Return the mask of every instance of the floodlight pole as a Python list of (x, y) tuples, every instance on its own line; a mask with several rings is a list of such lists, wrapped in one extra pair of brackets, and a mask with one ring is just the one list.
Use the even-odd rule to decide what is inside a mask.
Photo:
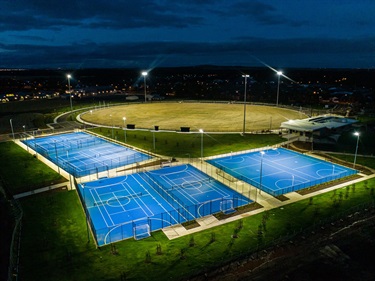
[(83, 190), (84, 202), (83, 201), (85, 213), (86, 219), (86, 226), (87, 230), (88, 244), (90, 241), (90, 236), (88, 223), (87, 212), (86, 196), (86, 195), (84, 183), (81, 184)]
[(359, 138), (360, 134), (359, 132), (355, 132), (354, 135), (357, 136), (357, 140), (356, 145), (355, 155), (354, 160), (353, 167), (354, 169), (356, 165), (357, 151), (358, 153)]
[(248, 79), (249, 75), (245, 74), (241, 76), (245, 78), (244, 87), (244, 105), (243, 122), (243, 136), (245, 133), (246, 115), (246, 101), (247, 91), (246, 93), (247, 89), (247, 77)]
[(71, 76), (70, 74), (67, 75), (68, 83), (68, 88), (70, 100), (70, 103), (71, 111), (73, 111), (72, 103), (71, 90), (70, 82)]
[(142, 74), (144, 77), (144, 93), (145, 103), (147, 101), (146, 96), (147, 91), (146, 88), (147, 90), (146, 83), (146, 76), (149, 74), (145, 71), (143, 71)]
[(123, 117), (124, 125), (124, 142), (126, 143), (127, 142), (126, 129), (126, 117)]
[(57, 164), (58, 172), (60, 174), (59, 162), (58, 158), (58, 154), (56, 144), (56, 140), (54, 140), (55, 152), (56, 156), (56, 160)]
[(112, 114), (110, 114), (111, 123), (112, 131), (112, 139), (114, 139), (114, 124), (113, 123)]
[(155, 130), (151, 131), (153, 132), (153, 147), (154, 153), (156, 148), (155, 137)]
[(15, 138), (14, 132), (13, 128), (12, 119), (10, 119), (10, 124), (12, 135), (13, 141)]
[(279, 93), (280, 81), (280, 77), (282, 74), (282, 72), (281, 71), (277, 71), (278, 78), (277, 93), (276, 107), (278, 107), (279, 101)]
[(203, 133), (204, 133), (203, 129), (199, 129), (199, 131), (201, 134), (201, 163), (203, 160)]
[(261, 194), (262, 182), (262, 171), (263, 167), (262, 169), (263, 165), (263, 155), (266, 153), (263, 151), (259, 152), (261, 153), (261, 157), (260, 168), (260, 183), (259, 194)]

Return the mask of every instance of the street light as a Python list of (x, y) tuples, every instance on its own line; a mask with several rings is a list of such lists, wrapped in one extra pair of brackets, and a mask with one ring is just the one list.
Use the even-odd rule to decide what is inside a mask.
[(357, 136), (357, 140), (356, 145), (355, 155), (354, 159), (353, 168), (355, 168), (357, 155), (358, 150), (359, 138), (360, 134), (359, 132), (355, 132), (354, 135)]
[(244, 111), (243, 118), (244, 116), (243, 121), (243, 135), (245, 134), (245, 130), (246, 116), (246, 98), (247, 92), (246, 94), (247, 86), (247, 78), (250, 76), (246, 74), (241, 76), (245, 78), (244, 89)]
[(15, 138), (14, 132), (13, 128), (12, 119), (10, 119), (10, 125), (12, 133), (13, 141)]
[(144, 89), (145, 103), (146, 101), (146, 76), (149, 74), (145, 71), (144, 71), (141, 73), (144, 77)]
[(68, 87), (70, 99), (70, 103), (71, 111), (73, 111), (72, 103), (71, 90), (70, 82), (71, 76), (70, 74), (67, 74), (68, 83)]
[(203, 133), (204, 133), (203, 129), (199, 129), (199, 131), (201, 134), (201, 163), (203, 160)]
[(280, 71), (275, 72), (277, 73), (278, 77), (277, 93), (276, 107), (277, 105), (278, 107), (279, 99), (279, 93), (280, 81), (280, 77), (283, 73)]
[(126, 143), (127, 142), (126, 133), (126, 117), (121, 118), (123, 119), (124, 123), (124, 142)]

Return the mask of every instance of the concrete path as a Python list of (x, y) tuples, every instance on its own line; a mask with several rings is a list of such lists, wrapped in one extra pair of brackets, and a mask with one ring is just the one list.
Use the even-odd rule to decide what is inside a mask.
[(69, 189), (70, 182), (68, 181), (65, 182), (48, 186), (38, 189), (22, 193), (14, 195), (14, 199), (17, 199), (32, 195), (48, 191), (61, 188)]
[(279, 208), (286, 205), (308, 198), (337, 189), (362, 181), (370, 179), (375, 177), (375, 174), (370, 175), (358, 174), (362, 176), (361, 178), (340, 184), (314, 192), (304, 195), (302, 195), (296, 192), (293, 192), (283, 195), (290, 200), (281, 201), (270, 195), (264, 192), (260, 192), (257, 188), (257, 193), (256, 202), (263, 207), (249, 212), (230, 217), (226, 219), (219, 220), (212, 215), (202, 218), (197, 219), (196, 222), (200, 225), (191, 229), (186, 229), (181, 225), (175, 225), (167, 228), (161, 229), (170, 240), (178, 238), (186, 235), (190, 235), (197, 232), (227, 223), (241, 219), (247, 217), (275, 208)]

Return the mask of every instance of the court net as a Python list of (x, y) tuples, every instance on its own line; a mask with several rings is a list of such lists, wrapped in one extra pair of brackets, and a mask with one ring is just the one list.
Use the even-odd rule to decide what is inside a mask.
[(142, 196), (143, 195), (142, 192), (138, 192), (140, 193), (130, 194), (131, 195), (122, 196), (111, 198), (107, 200), (99, 201), (94, 202), (93, 206), (114, 205), (118, 205), (124, 202), (126, 202), (134, 198), (138, 198)]
[(185, 182), (181, 184), (177, 185), (173, 185), (166, 190), (170, 191), (177, 190), (179, 189), (192, 188), (197, 188), (202, 187), (202, 186), (210, 183), (211, 182), (211, 178), (207, 178), (199, 181), (191, 181)]

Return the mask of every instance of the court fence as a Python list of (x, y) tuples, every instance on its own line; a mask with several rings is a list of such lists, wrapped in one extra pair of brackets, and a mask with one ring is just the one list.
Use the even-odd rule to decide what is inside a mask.
[[(97, 161), (95, 163), (85, 164), (80, 163), (79, 167), (72, 164), (69, 157), (74, 151), (84, 147), (99, 146), (108, 143), (108, 141), (96, 136), (90, 136), (92, 137), (62, 142), (57, 142), (53, 144), (48, 144), (46, 148), (33, 141), (24, 143), (41, 155), (57, 165), (59, 167), (75, 177), (81, 177), (93, 174), (96, 174), (98, 179), (99, 177), (98, 173), (105, 172), (109, 173), (110, 170), (126, 165), (144, 161), (150, 159), (150, 156), (144, 153), (141, 153), (134, 150), (134, 153), (122, 156), (117, 156), (118, 152), (116, 149), (111, 158), (109, 153), (105, 153), (107, 160)], [(93, 155), (93, 157), (102, 156), (101, 154)], [(124, 150), (129, 148), (122, 147)]]
[[(96, 228), (91, 218), (89, 209), (96, 205), (105, 203), (107, 202), (96, 202), (88, 206), (84, 194), (84, 190), (78, 187), (77, 179), (73, 179), (77, 187), (76, 189), (83, 207), (88, 224), (95, 239), (98, 247), (108, 244), (137, 236), (137, 229), (146, 227), (153, 231), (159, 230), (173, 225), (180, 224), (213, 214), (220, 213), (227, 213), (235, 211), (235, 209), (251, 202), (241, 195), (236, 195), (213, 199), (205, 202), (200, 202), (196, 204), (187, 204), (173, 194), (173, 190), (177, 190), (171, 187), (167, 189), (159, 184), (157, 180), (148, 173), (145, 172), (140, 174), (145, 181), (162, 197), (174, 208), (158, 214), (155, 214), (151, 217), (147, 217), (135, 220), (102, 228)], [(137, 194), (141, 197), (143, 194)]]
[[(258, 181), (252, 179), (242, 175), (235, 176), (240, 180), (245, 182), (267, 193), (275, 197), (288, 193), (293, 192), (310, 187), (321, 184), (339, 179), (353, 175), (357, 174), (357, 170), (347, 170), (340, 173), (335, 174), (323, 177), (318, 179), (296, 184), (283, 188), (277, 190), (273, 190), (263, 185)], [(214, 166), (224, 173), (231, 174), (232, 170), (216, 163), (215, 162)]]

